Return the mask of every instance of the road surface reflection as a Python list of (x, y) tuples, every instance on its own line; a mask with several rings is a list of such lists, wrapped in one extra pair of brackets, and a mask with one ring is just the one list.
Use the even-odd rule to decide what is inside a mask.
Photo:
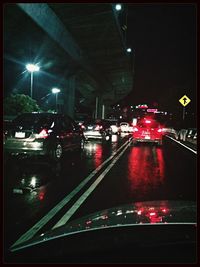
[(128, 159), (128, 179), (130, 184), (129, 189), (136, 197), (143, 200), (146, 196), (150, 196), (150, 192), (152, 193), (160, 187), (164, 183), (165, 177), (165, 166), (162, 149), (160, 148), (149, 146), (141, 146), (137, 147), (133, 147)]

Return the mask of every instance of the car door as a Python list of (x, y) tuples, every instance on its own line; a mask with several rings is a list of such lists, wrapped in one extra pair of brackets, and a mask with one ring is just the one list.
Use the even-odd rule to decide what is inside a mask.
[(67, 117), (63, 115), (64, 116), (62, 116), (58, 118), (59, 132), (59, 137), (62, 143), (64, 150), (70, 150), (73, 146), (73, 127), (70, 121)]

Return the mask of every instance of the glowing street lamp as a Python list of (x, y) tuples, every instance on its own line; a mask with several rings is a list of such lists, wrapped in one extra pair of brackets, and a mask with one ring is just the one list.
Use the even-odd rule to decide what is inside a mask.
[(115, 7), (116, 10), (119, 11), (122, 9), (122, 5), (120, 4), (116, 4)]
[(52, 88), (52, 93), (55, 94), (56, 98), (56, 112), (57, 110), (57, 98), (58, 92), (59, 94), (61, 90), (58, 88)]
[(33, 73), (39, 71), (40, 69), (41, 68), (37, 65), (32, 64), (28, 64), (27, 63), (26, 68), (31, 74), (31, 82), (30, 95), (32, 99), (33, 97), (32, 98), (33, 95)]
[(127, 48), (127, 52), (130, 53), (132, 52), (131, 48)]

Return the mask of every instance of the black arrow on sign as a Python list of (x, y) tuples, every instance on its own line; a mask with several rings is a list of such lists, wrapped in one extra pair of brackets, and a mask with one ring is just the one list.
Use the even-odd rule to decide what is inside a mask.
[(185, 97), (183, 99), (185, 105), (187, 101), (187, 98)]

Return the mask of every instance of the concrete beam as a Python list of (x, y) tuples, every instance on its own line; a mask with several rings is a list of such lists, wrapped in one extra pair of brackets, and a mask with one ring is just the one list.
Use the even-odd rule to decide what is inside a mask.
[(64, 97), (64, 105), (63, 109), (64, 113), (69, 115), (72, 118), (74, 118), (75, 97), (76, 83), (76, 77), (74, 76), (70, 76), (67, 80), (66, 86), (64, 90), (65, 90)]
[(61, 46), (74, 62), (77, 65), (81, 66), (81, 68), (86, 70), (97, 82), (100, 88), (96, 88), (97, 90), (103, 87), (105, 91), (106, 90), (110, 90), (111, 86), (108, 81), (102, 80), (103, 76), (99, 75), (100, 72), (96, 70), (92, 67), (87, 59), (87, 57), (80, 48), (71, 35), (67, 30), (64, 24), (60, 20), (51, 8), (45, 3), (17, 3), (18, 6), (28, 15), (55, 41)]

